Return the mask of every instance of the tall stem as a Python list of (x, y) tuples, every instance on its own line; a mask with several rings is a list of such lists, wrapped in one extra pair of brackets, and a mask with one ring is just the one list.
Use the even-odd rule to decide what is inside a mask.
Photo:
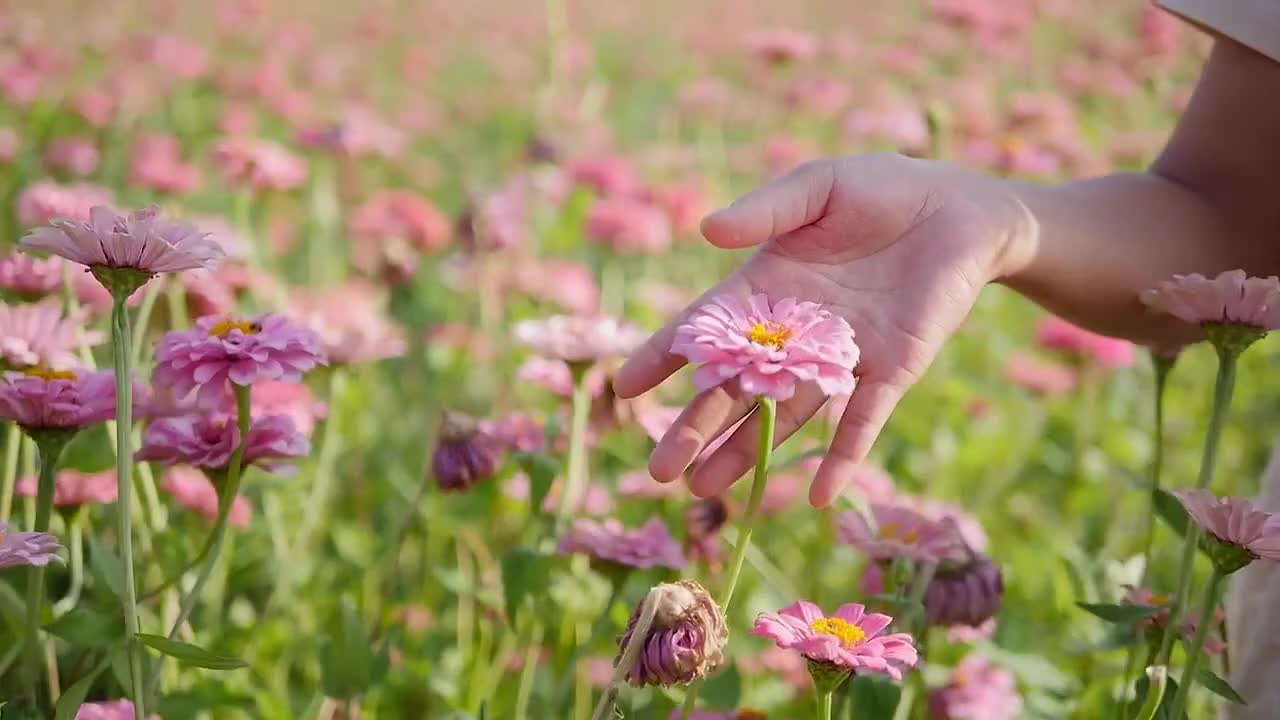
[[(37, 687), (42, 662), (40, 632), (43, 616), (45, 566), (31, 566), (28, 576), (26, 607), (27, 613), (25, 639), (27, 657), (24, 664), (28, 696), (34, 702), (38, 702)], [(60, 433), (43, 436), (40, 446), (40, 467), (35, 508), (35, 520), (31, 530), (42, 533), (48, 532), (52, 514), (57, 461), (69, 437)]]
[(69, 537), (68, 542), (70, 554), (70, 586), (67, 594), (54, 605), (53, 612), (55, 617), (59, 617), (74, 608), (79, 601), (83, 587), (84, 568), (83, 537), (84, 511), (82, 507), (76, 511), (74, 515), (69, 521)]
[(615, 668), (608, 686), (592, 714), (592, 720), (603, 720), (617, 697), (618, 689), (630, 673), (637, 659), (652, 626), (655, 615), (665, 589), (659, 586), (651, 589), (644, 599), (639, 615), (631, 633), (630, 639)]
[[(757, 401), (760, 424), (757, 458), (747, 508), (743, 515), (737, 540), (729, 566), (729, 572), (719, 604), (723, 612), (727, 613), (738, 581), (752, 534), (755, 519), (767, 485), (768, 469), (772, 453), (776, 421), (776, 399), (762, 396)], [(681, 720), (688, 720), (696, 704), (699, 686), (696, 682), (689, 686), (681, 711)]]
[(124, 591), (123, 608), (127, 633), (131, 691), (136, 720), (146, 719), (141, 650), (136, 640), (139, 629), (132, 538), (132, 476), (133, 460), (132, 439), (132, 362), (130, 324), (126, 303), (128, 292), (114, 292), (113, 297), (111, 335), (116, 387), (116, 397), (117, 527), (117, 533), (124, 575), (123, 581)]
[[(202, 560), (195, 582), (190, 591), (181, 599), (178, 615), (168, 633), (168, 639), (174, 639), (190, 615), (212, 573), (225, 541), (230, 512), (234, 501), (238, 496), (242, 475), (242, 465), (251, 422), (250, 409), (250, 386), (232, 384), (237, 410), (237, 420), (240, 441), (230, 458), (226, 471), (225, 481), (220, 489), (218, 513), (213, 530), (211, 549)], [(159, 660), (149, 682), (148, 692), (155, 691), (166, 659), (163, 655)]]
[(817, 692), (817, 714), (816, 716), (818, 720), (831, 720), (832, 714), (832, 694), (830, 691), (824, 692)]
[[(326, 515), (334, 483), (334, 465), (341, 448), (342, 438), (338, 430), (337, 406), (345, 386), (345, 375), (343, 369), (339, 367), (331, 370), (327, 400), (330, 411), (329, 416), (325, 421), (312, 489), (305, 505), (307, 509), (296, 537), (295, 557), (309, 557), (314, 533)], [(279, 576), (286, 580), (293, 580), (292, 573), (284, 572)], [(289, 591), (291, 582), (282, 582), (282, 590)], [(417, 507), (413, 507), (408, 509), (411, 518)]]
[(18, 462), (22, 438), (19, 426), (14, 422), (9, 428), (6, 434), (5, 448), (3, 464), (3, 474), (0, 478), (0, 522), (7, 522), (11, 514), (13, 494), (16, 480)]
[(575, 511), (582, 486), (586, 479), (587, 469), (586, 437), (590, 408), (590, 393), (585, 380), (589, 365), (571, 363), (573, 386), (568, 456), (565, 481), (557, 515), (558, 523), (563, 525)]
[(517, 694), (514, 715), (515, 720), (527, 720), (529, 702), (531, 697), (534, 678), (537, 668), (537, 659), (543, 632), (543, 624), (535, 620), (522, 667)]
[[(1173, 700), (1171, 717), (1181, 718), (1186, 705), (1190, 689), (1195, 683), (1205, 639), (1212, 624), (1213, 617), (1225, 575), (1215, 568), (1205, 591), (1203, 604), (1194, 636), (1191, 644), (1187, 649), (1188, 656), (1186, 666)], [(1175, 616), (1171, 616), (1169, 624), (1173, 625)]]
[[(1219, 362), (1213, 402), (1197, 484), (1197, 489), (1208, 489), (1211, 485), (1221, 433), (1230, 406), (1235, 380), (1238, 352), (1228, 349), (1218, 348)], [(1197, 546), (1200, 534), (1199, 526), (1189, 520), (1184, 541), (1177, 590), (1171, 605), (1170, 619), (1180, 618), (1185, 608)], [(1157, 662), (1168, 666), (1177, 625), (1175, 620), (1166, 625)]]

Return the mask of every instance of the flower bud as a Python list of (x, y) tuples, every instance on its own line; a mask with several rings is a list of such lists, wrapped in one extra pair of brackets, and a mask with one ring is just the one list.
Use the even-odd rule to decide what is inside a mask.
[(625, 676), (632, 686), (688, 684), (704, 677), (724, 661), (724, 648), (728, 639), (728, 629), (721, 610), (701, 585), (692, 581), (680, 581), (675, 583), (659, 585), (655, 590), (656, 609), (651, 626), (642, 637), (633, 637), (643, 608), (643, 603), (633, 612), (625, 631), (617, 640), (621, 658), (632, 641), (642, 643), (634, 663)]
[(450, 412), (445, 415), (432, 459), (432, 468), (439, 487), (445, 491), (464, 491), (484, 480), (491, 478), (498, 468), (501, 454), (500, 444), (487, 433), (481, 430), (473, 419), (461, 413)]
[(966, 560), (959, 562), (944, 561), (938, 568), (925, 593), (923, 600), (927, 619), (932, 626), (962, 625), (977, 626), (994, 616), (1000, 608), (1003, 592), (1002, 572), (990, 558), (970, 550)]
[(691, 540), (701, 540), (716, 535), (727, 522), (730, 516), (730, 507), (724, 499), (718, 496), (699, 500), (693, 503), (685, 511), (685, 524), (686, 536)]

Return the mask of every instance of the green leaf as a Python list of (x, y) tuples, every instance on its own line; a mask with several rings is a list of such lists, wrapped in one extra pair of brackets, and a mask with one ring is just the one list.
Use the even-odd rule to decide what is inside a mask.
[(217, 654), (194, 645), (174, 640), (158, 635), (140, 633), (134, 636), (138, 641), (163, 654), (172, 657), (182, 664), (216, 670), (231, 670), (246, 667), (248, 663), (236, 657)]
[(532, 514), (540, 514), (546, 498), (553, 482), (560, 469), (559, 463), (550, 456), (540, 453), (519, 453), (514, 457), (521, 470), (529, 477), (529, 506)]
[(104, 544), (96, 535), (89, 533), (86, 538), (89, 544), (90, 564), (91, 571), (96, 579), (110, 589), (113, 595), (118, 599), (123, 597), (123, 582), (124, 574), (123, 567), (113, 550)]
[(515, 623), (518, 612), (527, 598), (535, 598), (543, 596), (548, 588), (552, 558), (536, 551), (523, 548), (514, 548), (501, 558), (501, 571), (503, 586), (503, 597), (506, 616), (509, 623)]
[(707, 706), (715, 708), (736, 708), (740, 703), (742, 692), (741, 677), (735, 668), (731, 667), (714, 675), (704, 683), (700, 694)]
[(1152, 501), (1155, 511), (1164, 522), (1180, 537), (1186, 534), (1188, 523), (1188, 515), (1185, 509), (1177, 498), (1167, 491), (1162, 489), (1154, 489), (1152, 493)]
[(1123, 604), (1096, 604), (1079, 602), (1077, 606), (1103, 620), (1112, 623), (1127, 625), (1133, 624), (1158, 612), (1159, 608), (1150, 606)]
[(271, 717), (268, 713), (260, 714), (253, 712), (256, 708), (254, 698), (249, 695), (230, 690), (219, 683), (201, 683), (186, 690), (166, 692), (158, 701), (158, 712), (162, 718), (194, 718), (214, 710), (225, 709), (238, 709), (248, 716), (255, 717)]
[(1197, 681), (1211, 692), (1231, 702), (1241, 705), (1247, 705), (1246, 700), (1225, 680), (1207, 668), (1201, 668), (1198, 674)]
[(106, 670), (110, 662), (109, 658), (106, 658), (87, 674), (63, 691), (55, 707), (55, 720), (73, 720), (97, 678)]
[(389, 667), (389, 657), (385, 647), (375, 649), (364, 622), (350, 602), (344, 600), (341, 609), (341, 625), (325, 644), (321, 657), (322, 687), (327, 696), (341, 700), (349, 700), (365, 692), (382, 680)]
[(25, 627), (25, 620), (26, 606), (22, 596), (5, 581), (0, 581), (0, 617), (15, 634), (20, 635)]
[(901, 686), (886, 678), (874, 675), (852, 676), (847, 684), (849, 718), (888, 718), (893, 717), (899, 701)]
[(85, 648), (103, 648), (118, 644), (124, 639), (124, 627), (122, 618), (116, 613), (106, 615), (88, 608), (75, 608), (68, 613), (46, 625), (44, 630), (67, 641), (76, 647)]

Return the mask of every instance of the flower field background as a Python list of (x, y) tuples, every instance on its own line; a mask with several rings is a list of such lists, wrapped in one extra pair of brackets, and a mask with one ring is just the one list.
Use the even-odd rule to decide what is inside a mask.
[[(697, 233), (700, 217), (788, 168), (825, 155), (891, 151), (1042, 181), (1146, 167), (1187, 101), (1208, 41), (1142, 2), (949, 0), (894, 3), (728, 0), (297, 3), (284, 0), (59, 2), (15, 5), (0, 14), (0, 346), (10, 388), (76, 393), (75, 439), (47, 447), (49, 420), (19, 413), (54, 401), (5, 398), (0, 490), (0, 535), (16, 547), (0, 566), (0, 718), (134, 718), (133, 697), (159, 718), (378, 718), (586, 720), (609, 685), (620, 636), (654, 584), (692, 578), (721, 597), (739, 543), (750, 480), (713, 502), (647, 476), (653, 444), (695, 392), (688, 372), (635, 401), (614, 396), (610, 376), (630, 350), (747, 256), (708, 247)], [(805, 493), (837, 416), (825, 412), (777, 450), (726, 624), (723, 664), (699, 683), (697, 718), (811, 718), (816, 702), (804, 659), (771, 643), (787, 606), (803, 598), (818, 606), (803, 622), (861, 637), (868, 620), (841, 606), (856, 603), (912, 623), (921, 664), (900, 681), (847, 682), (835, 692), (835, 718), (1130, 718), (1138, 710), (1127, 685), (1142, 666), (1128, 654), (1146, 617), (1105, 608), (1162, 604), (1126, 586), (1175, 591), (1182, 540), (1149, 514), (1156, 382), (1147, 350), (1071, 328), (1003, 288), (993, 287), (894, 415), (852, 487), (827, 510), (810, 507)], [(869, 502), (913, 508), (913, 516), (953, 520), (975, 560), (978, 595), (894, 595), (900, 567), (866, 549), (888, 532), (847, 519)], [(1219, 451), (1218, 494), (1251, 496), (1269, 454), (1275, 406), (1274, 352), (1267, 341), (1241, 357), (1235, 399)], [(1164, 486), (1194, 486), (1213, 393), (1215, 355), (1205, 344), (1182, 352), (1164, 394)], [(227, 257), (211, 270), (199, 251), (171, 269), (134, 258), (67, 261), (17, 251), (22, 237), (68, 258), (68, 239), (208, 234)], [(613, 688), (625, 718), (679, 718), (685, 679), (673, 687)], [(122, 346), (132, 359), (132, 437), (118, 438), (107, 377)], [(60, 462), (47, 529), (61, 546), (49, 564), (49, 545), (17, 545), (39, 521), (37, 472), (48, 457)], [(130, 492), (131, 543), (122, 543), (116, 472), (120, 447), (138, 451)], [(147, 270), (126, 306), (82, 266)], [(124, 625), (125, 566), (133, 566), (138, 628)], [(1190, 695), (1189, 717), (1209, 717), (1222, 686)], [(254, 348), (250, 364), (212, 365), (230, 346)], [(1222, 647), (1201, 665), (1226, 678)], [(1156, 522), (1151, 568), (1142, 567), (1150, 523)], [(756, 345), (782, 342), (770, 325)]]

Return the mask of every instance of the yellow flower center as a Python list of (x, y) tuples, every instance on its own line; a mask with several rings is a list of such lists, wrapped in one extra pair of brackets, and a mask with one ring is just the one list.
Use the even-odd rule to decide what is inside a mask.
[(859, 627), (839, 618), (825, 617), (811, 621), (810, 627), (816, 632), (833, 636), (839, 639), (843, 646), (850, 647), (863, 640), (866, 636), (865, 632)]
[(250, 321), (236, 321), (227, 319), (214, 324), (209, 331), (211, 335), (221, 337), (226, 336), (234, 330), (238, 330), (243, 334), (249, 335), (257, 333), (261, 331), (261, 326), (259, 323)]
[(1158, 606), (1167, 605), (1169, 602), (1169, 597), (1162, 595), (1154, 594), (1149, 597), (1149, 604), (1153, 606)]
[(58, 380), (75, 380), (76, 376), (74, 372), (61, 370), (56, 370), (43, 367), (35, 366), (21, 370), (24, 375), (40, 378), (47, 381)]
[(1001, 149), (1004, 153), (1012, 155), (1017, 154), (1027, 149), (1027, 142), (1022, 138), (1015, 135), (1011, 135), (1004, 138), (1001, 143)]
[(880, 526), (877, 534), (880, 539), (891, 540), (901, 540), (907, 543), (914, 543), (918, 541), (919, 537), (918, 533), (914, 530), (908, 530), (904, 533), (899, 524), (890, 522)]
[(751, 342), (762, 345), (771, 346), (778, 350), (782, 349), (791, 336), (791, 331), (781, 323), (769, 322), (754, 323), (745, 335)]

